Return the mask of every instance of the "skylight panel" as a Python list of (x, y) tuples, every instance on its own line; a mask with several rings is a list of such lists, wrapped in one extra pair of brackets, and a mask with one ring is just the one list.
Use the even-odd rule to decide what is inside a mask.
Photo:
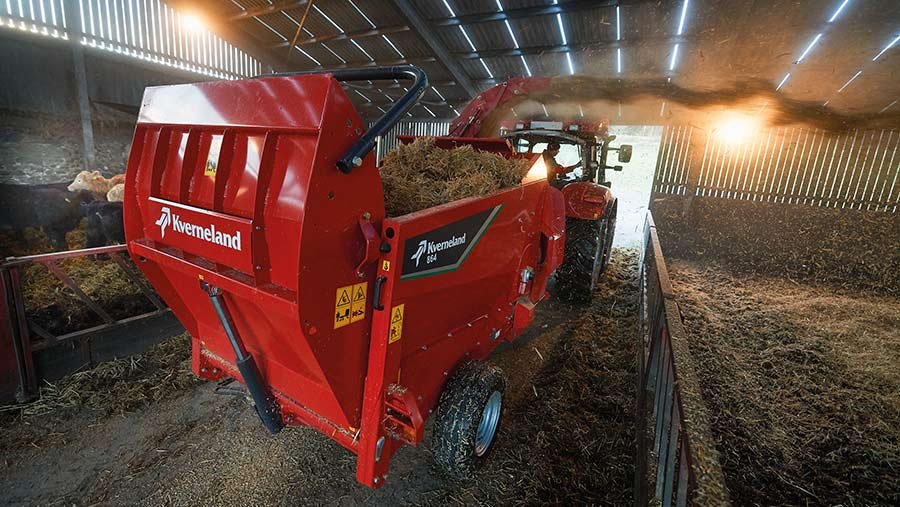
[(782, 79), (776, 87), (776, 91), (780, 90), (786, 83), (790, 77), (791, 73), (787, 73)]
[(891, 48), (899, 41), (900, 41), (900, 35), (897, 35), (894, 39), (877, 54), (872, 60), (873, 62), (875, 61)]
[(556, 16), (557, 22), (559, 29), (563, 45), (568, 45), (567, 38), (564, 28), (562, 20), (562, 17), (560, 13), (557, 13)]
[(842, 2), (829, 19), (828, 21), (829, 23), (834, 22), (841, 13), (846, 5), (848, 4), (849, 0), (843, 0)]
[(376, 26), (372, 21), (357, 5), (353, 0), (348, 0), (348, 1), (351, 5), (367, 22), (373, 29), (377, 27)]
[[(468, 34), (463, 25), (459, 25), (459, 29), (463, 35), (470, 47), (473, 53), (477, 53), (478, 51)], [(495, 77), (484, 60), (485, 59), (479, 58), (480, 63), (488, 74), (489, 78), (493, 79)], [(451, 17), (456, 17), (456, 15), (449, 3), (448, 0), (443, 0), (443, 3)]]
[(843, 86), (838, 89), (837, 93), (840, 93), (845, 89), (856, 79), (862, 74), (862, 70), (859, 70), (856, 74), (847, 81)]
[(799, 63), (806, 57), (823, 35), (822, 33), (818, 33), (812, 40), (801, 54), (799, 58), (794, 63)]
[(321, 66), (322, 66), (320, 62), (303, 49), (297, 46), (294, 46), (295, 49), (315, 63), (316, 65)]
[(359, 44), (354, 40), (350, 38), (350, 42), (362, 52), (365, 56), (369, 58), (370, 61), (375, 61), (373, 57)]
[(400, 57), (405, 59), (405, 56), (395, 45), (386, 35), (382, 34), (382, 38), (389, 44)]
[(338, 30), (341, 32), (345, 31), (334, 21), (317, 6), (313, 4), (312, 8), (321, 15), (331, 24)]
[(532, 73), (526, 60), (524, 56), (520, 54), (520, 58), (522, 63), (525, 68), (527, 76), (530, 77), (532, 76)]
[(261, 24), (280, 37), (283, 41), (287, 41), (287, 38), (268, 24), (263, 21), (257, 17), (252, 18)]
[(676, 43), (673, 48), (670, 61), (669, 68), (670, 71), (673, 71), (677, 63), (677, 59), (680, 45)]
[(687, 11), (689, 3), (689, 0), (684, 0), (684, 3), (683, 3), (676, 35), (681, 35), (683, 34), (686, 18)]

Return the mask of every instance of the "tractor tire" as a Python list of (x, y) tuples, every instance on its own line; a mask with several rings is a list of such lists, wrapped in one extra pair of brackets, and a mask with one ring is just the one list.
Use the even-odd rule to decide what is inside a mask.
[(468, 480), (488, 457), (495, 441), (502, 416), (503, 396), (506, 386), (505, 377), (499, 368), (479, 363), (472, 363), (459, 370), (447, 384), (441, 396), (436, 413), (431, 446), (435, 465), (448, 477), (458, 480)]
[(590, 301), (600, 276), (606, 269), (609, 263), (616, 218), (616, 203), (606, 210), (603, 217), (597, 220), (585, 220), (574, 218), (566, 218), (566, 239), (564, 261), (557, 271), (557, 292), (561, 298), (576, 303), (586, 303)]

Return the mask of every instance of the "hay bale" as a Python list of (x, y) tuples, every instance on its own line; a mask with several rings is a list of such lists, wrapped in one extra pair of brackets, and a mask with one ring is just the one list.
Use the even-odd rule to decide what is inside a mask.
[(517, 186), (528, 171), (528, 161), (521, 159), (509, 159), (494, 153), (478, 151), (468, 145), (446, 150), (435, 145), (433, 138), (420, 138), (409, 144), (402, 144), (387, 155), (381, 168), (381, 176), (384, 188), (387, 216), (399, 216), (465, 198), (489, 195), (502, 189)]

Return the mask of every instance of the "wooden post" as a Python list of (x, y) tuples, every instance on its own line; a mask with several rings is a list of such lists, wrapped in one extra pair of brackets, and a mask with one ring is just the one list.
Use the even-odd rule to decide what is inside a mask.
[(83, 138), (83, 165), (85, 170), (92, 170), (96, 168), (95, 151), (90, 100), (88, 90), (83, 48), (81, 44), (83, 29), (81, 25), (81, 18), (75, 0), (65, 0), (64, 4), (69, 42), (72, 49), (72, 59)]

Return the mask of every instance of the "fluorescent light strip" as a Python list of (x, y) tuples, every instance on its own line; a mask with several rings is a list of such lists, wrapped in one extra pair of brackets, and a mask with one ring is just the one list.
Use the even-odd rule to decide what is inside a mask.
[(524, 56), (520, 54), (520, 58), (522, 63), (525, 68), (528, 77), (532, 77), (532, 73)]
[(373, 29), (377, 27), (376, 26), (372, 21), (356, 4), (353, 0), (348, 0), (348, 1), (351, 5), (369, 24)]
[(679, 49), (680, 44), (675, 44), (673, 48), (673, 50), (672, 55), (670, 60), (669, 71), (673, 71), (676, 65)]
[(895, 100), (893, 101), (885, 107), (878, 112), (880, 113), (884, 113), (898, 102), (898, 100)]
[(436, 115), (431, 109), (424, 105), (421, 106), (427, 111), (427, 112), (431, 114), (432, 117), (436, 117)]
[(517, 50), (519, 47), (519, 45), (508, 20), (504, 20), (504, 22), (510, 36), (514, 46)]
[(388, 43), (401, 58), (405, 59), (405, 56), (394, 44), (386, 35), (382, 34), (382, 38)]
[(446, 99), (436, 87), (432, 86), (432, 90), (436, 93), (441, 100), (446, 101)]
[(849, 1), (850, 0), (843, 0), (843, 1), (833, 14), (828, 21), (830, 23), (834, 21), (840, 14)]
[(335, 52), (329, 47), (324, 43), (320, 43), (320, 45), (328, 51), (337, 58), (344, 64), (347, 64), (348, 62)]
[(341, 32), (345, 32), (344, 31), (341, 27), (322, 11), (319, 7), (314, 4), (313, 4), (312, 8), (321, 15), (331, 24)]
[(473, 43), (464, 27), (460, 25), (459, 28), (470, 47), (473, 52), (477, 52), (477, 50)]
[(448, 11), (451, 17), (456, 17), (456, 15), (452, 8), (450, 6), (447, 0), (443, 0), (443, 3), (446, 8)]
[(689, 4), (689, 0), (684, 0), (681, 12), (677, 31), (676, 35), (682, 35), (685, 23), (687, 10)]
[(812, 40), (806, 48), (795, 62), (795, 63), (799, 63), (806, 57), (823, 35), (822, 33), (818, 33)]
[(776, 88), (776, 91), (780, 90), (788, 80), (791, 74), (787, 73), (782, 79), (779, 83)]
[(279, 32), (263, 21), (256, 17), (252, 18), (261, 24), (280, 37), (283, 41), (287, 41), (287, 38), (284, 36)]
[(837, 93), (840, 93), (846, 88), (857, 78), (862, 74), (862, 70), (860, 70), (852, 77), (839, 89), (838, 89)]
[(617, 59), (616, 63), (617, 69), (617, 73), (621, 73), (622, 71), (622, 50), (621, 48), (617, 48)]
[(566, 52), (566, 58), (569, 70), (569, 73), (573, 75), (575, 72), (570, 52)]
[(454, 107), (451, 107), (451, 108), (456, 115), (458, 116), (460, 115), (459, 111)]
[(322, 66), (320, 62), (313, 57), (303, 49), (297, 46), (294, 46), (295, 49), (304, 55), (312, 61), (318, 66)]
[(542, 103), (541, 106), (543, 110), (545, 117), (549, 118), (550, 116), (545, 104)]
[(358, 90), (356, 89), (353, 91), (362, 97), (368, 102), (373, 102), (369, 98)]
[(493, 79), (494, 77), (493, 73), (491, 71), (483, 59), (479, 59), (480, 62), (488, 74), (489, 78)]
[(351, 39), (350, 42), (360, 50), (365, 56), (369, 58), (370, 61), (375, 61), (373, 57), (358, 44), (355, 40)]
[(557, 13), (556, 16), (558, 26), (560, 31), (562, 42), (563, 45), (567, 45), (567, 38), (563, 25), (562, 18), (560, 13)]
[(888, 50), (894, 46), (899, 40), (900, 42), (900, 35), (897, 35), (894, 39), (877, 54), (872, 60), (873, 62), (875, 61), (883, 54)]
[(617, 41), (621, 40), (621, 33), (620, 12), (620, 8), (617, 4), (616, 9), (616, 39)]

